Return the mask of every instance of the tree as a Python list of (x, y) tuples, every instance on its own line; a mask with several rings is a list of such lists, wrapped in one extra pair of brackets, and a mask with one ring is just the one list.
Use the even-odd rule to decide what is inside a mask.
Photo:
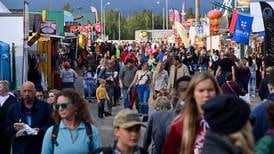
[(71, 12), (71, 7), (70, 3), (64, 3), (63, 8), (63, 10)]
[(191, 8), (187, 9), (185, 16), (185, 20), (186, 19), (194, 18), (193, 10), (194, 9)]

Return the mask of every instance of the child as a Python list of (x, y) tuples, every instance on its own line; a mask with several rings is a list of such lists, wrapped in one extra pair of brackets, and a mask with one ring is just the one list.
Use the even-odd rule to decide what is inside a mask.
[(98, 116), (99, 118), (103, 118), (103, 115), (105, 111), (104, 110), (104, 105), (107, 98), (108, 100), (108, 95), (105, 87), (106, 81), (104, 80), (99, 80), (99, 84), (100, 84), (98, 88), (96, 90), (96, 97), (98, 104)]

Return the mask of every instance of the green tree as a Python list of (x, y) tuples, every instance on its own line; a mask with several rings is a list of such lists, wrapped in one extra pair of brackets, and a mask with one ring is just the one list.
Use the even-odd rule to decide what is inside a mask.
[[(121, 34), (121, 39), (124, 40), (130, 40), (135, 39), (135, 31), (138, 30), (150, 30), (152, 27), (152, 11), (147, 10), (143, 10), (139, 12), (134, 12), (129, 16), (123, 16), (122, 13), (120, 18)], [(119, 12), (115, 10), (110, 10), (106, 12), (106, 34), (110, 40), (117, 40), (119, 37)], [(155, 29), (162, 29), (163, 24), (162, 23), (163, 19), (162, 15), (154, 14), (154, 25)]]
[(64, 3), (63, 8), (63, 10), (71, 12), (71, 7), (70, 3), (66, 2), (68, 3)]
[(185, 20), (186, 19), (194, 18), (193, 10), (194, 9), (191, 8), (187, 9), (185, 16)]

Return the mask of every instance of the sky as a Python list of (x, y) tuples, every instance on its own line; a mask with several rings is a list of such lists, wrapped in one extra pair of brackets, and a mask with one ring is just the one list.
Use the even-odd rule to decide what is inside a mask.
[[(166, 6), (165, 5), (166, 0), (107, 0), (103, 0), (103, 4), (106, 4), (108, 2), (112, 3), (110, 5), (105, 8), (108, 9), (114, 9), (118, 10), (122, 12), (122, 14), (129, 14), (134, 11), (142, 10), (143, 9), (152, 10), (159, 13), (162, 12), (162, 8)], [(73, 10), (77, 10), (77, 7), (82, 7), (82, 11), (88, 11), (90, 7), (91, 6), (95, 6), (100, 13), (100, 1), (102, 0), (28, 0), (30, 6), (30, 10), (38, 11), (39, 10), (46, 9), (61, 10), (63, 6), (63, 4), (67, 2), (71, 4)], [(168, 0), (168, 7), (171, 8), (175, 8), (179, 10), (183, 9), (182, 8), (182, 2), (185, 1), (186, 5), (186, 8), (195, 7), (195, 0)], [(9, 8), (23, 8), (23, 0), (0, 0), (3, 4)], [(205, 15), (207, 11), (211, 9), (212, 5), (208, 2), (211, 0), (200, 0), (201, 2), (201, 13)], [(159, 3), (161, 4), (157, 4), (157, 1), (161, 2)], [(217, 0), (220, 1), (222, 0)]]

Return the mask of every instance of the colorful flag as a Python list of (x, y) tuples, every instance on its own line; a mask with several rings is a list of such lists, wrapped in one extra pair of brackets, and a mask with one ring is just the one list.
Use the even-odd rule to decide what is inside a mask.
[(274, 66), (274, 39), (273, 41), (274, 35), (274, 24), (273, 26), (274, 20), (274, 11), (273, 9), (268, 3), (264, 2), (261, 1), (260, 3), (262, 12), (264, 25), (265, 30), (264, 45), (265, 43), (264, 47), (265, 53), (269, 54), (272, 57), (271, 66)]
[(234, 33), (235, 28), (238, 16), (238, 12), (240, 12), (238, 10), (234, 10), (232, 16), (231, 23), (230, 24), (229, 31), (230, 33)]
[(182, 12), (181, 13), (182, 17), (181, 21), (184, 22), (185, 21), (185, 17), (184, 19), (186, 13), (185, 10), (185, 1), (183, 1), (182, 6)]
[(174, 16), (175, 22), (179, 22), (180, 24), (181, 20), (180, 14), (178, 10), (174, 9)]
[(249, 42), (249, 38), (252, 25), (253, 19), (253, 17), (240, 14), (238, 14), (238, 15), (235, 31), (233, 36), (233, 40), (239, 43), (246, 44), (250, 43)]

